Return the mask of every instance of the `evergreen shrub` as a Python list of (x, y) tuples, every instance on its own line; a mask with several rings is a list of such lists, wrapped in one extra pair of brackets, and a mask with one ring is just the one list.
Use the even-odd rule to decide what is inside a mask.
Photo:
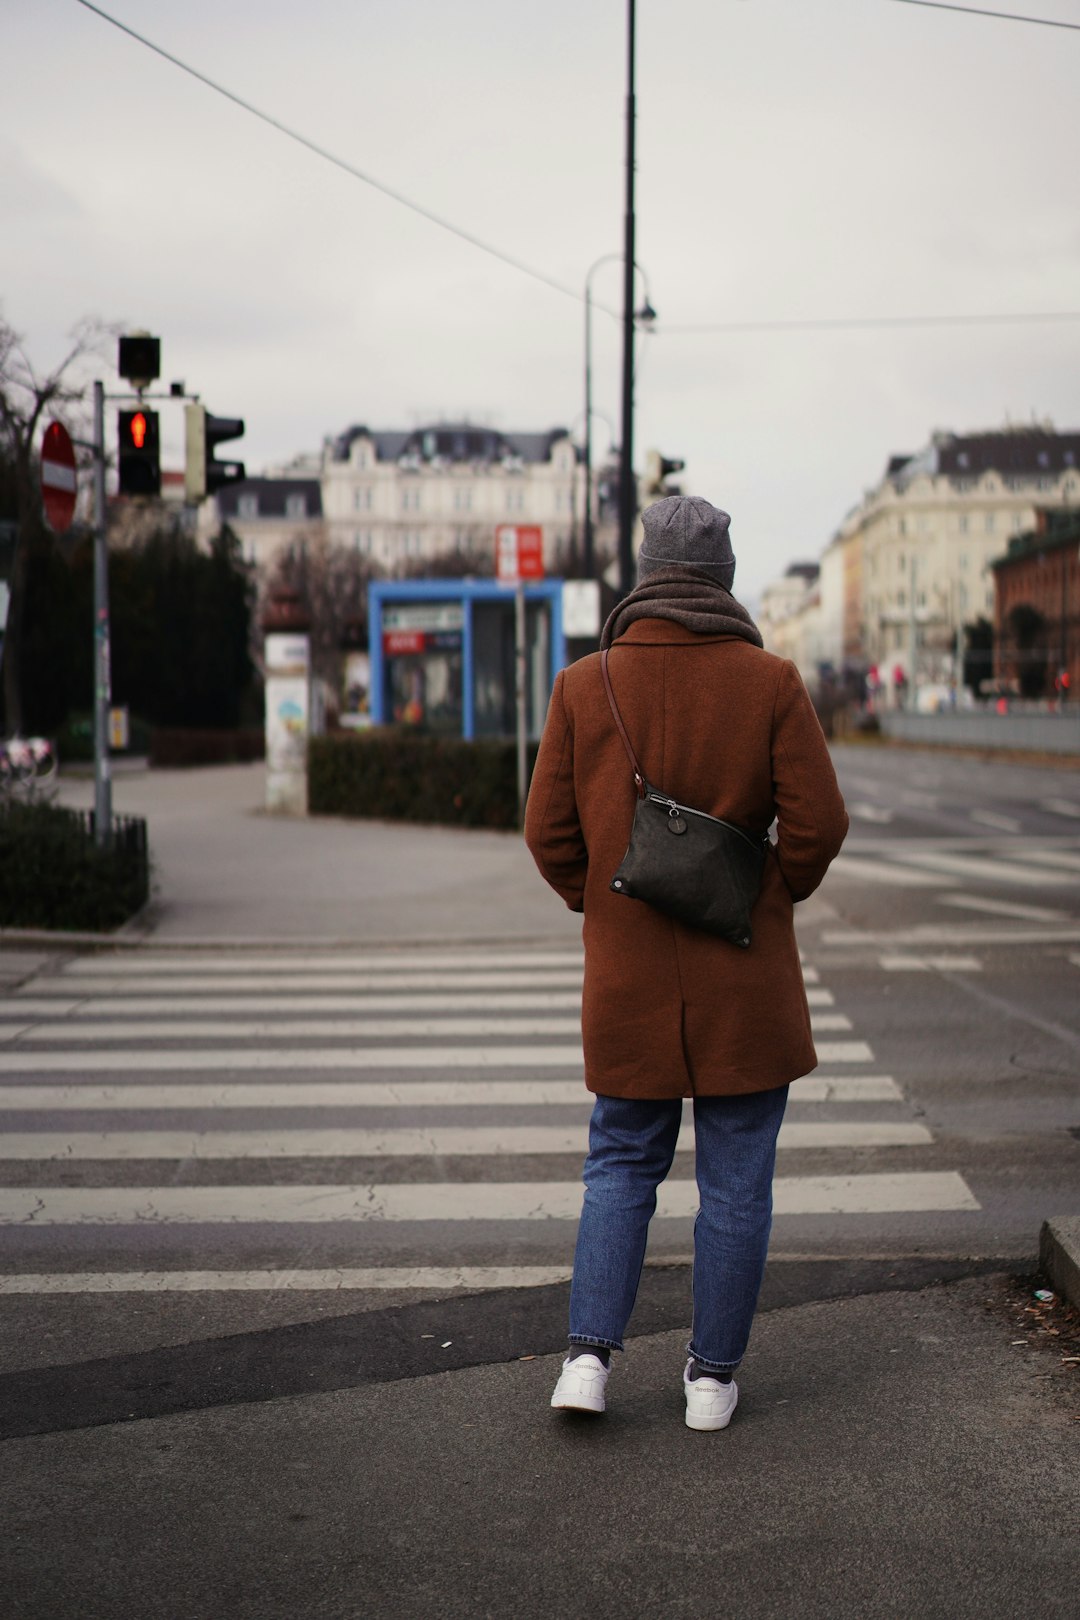
[[(308, 786), (310, 812), (316, 814), (512, 830), (518, 825), (516, 747), (514, 740), (490, 739), (471, 741), (392, 727), (374, 727), (362, 732), (338, 732), (310, 740)], [(531, 773), (536, 745), (530, 745), (527, 764)]]
[(145, 820), (114, 817), (112, 845), (100, 851), (94, 841), (92, 815), (41, 803), (0, 803), (0, 926), (106, 932), (122, 925), (144, 905), (149, 897), (149, 869)]

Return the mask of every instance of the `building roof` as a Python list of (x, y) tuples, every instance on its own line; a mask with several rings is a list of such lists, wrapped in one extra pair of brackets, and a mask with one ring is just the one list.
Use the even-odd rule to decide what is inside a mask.
[(963, 435), (947, 432), (934, 433), (929, 445), (914, 455), (893, 455), (887, 465), (885, 478), (903, 486), (921, 474), (959, 479), (976, 477), (990, 469), (1008, 477), (1034, 477), (1059, 474), (1067, 469), (1080, 467), (1080, 431), (1058, 433), (1048, 424)]
[(1009, 539), (1007, 554), (993, 560), (990, 566), (996, 570), (1040, 554), (1080, 545), (1080, 510), (1073, 508), (1059, 509), (1036, 509), (1036, 529)]
[(316, 478), (286, 478), (250, 477), (226, 485), (217, 492), (216, 499), (221, 518), (238, 517), (239, 498), (245, 494), (256, 494), (260, 518), (287, 518), (293, 515), (286, 510), (289, 495), (304, 494), (307, 518), (318, 518), (322, 514), (320, 481)]
[(468, 423), (438, 422), (410, 430), (373, 430), (361, 425), (352, 425), (330, 443), (330, 458), (334, 461), (346, 461), (356, 438), (366, 437), (374, 444), (377, 461), (396, 461), (407, 455), (428, 463), (438, 459), (453, 463), (476, 462), (499, 463), (512, 459), (535, 465), (550, 460), (554, 444), (570, 436), (565, 428), (557, 427), (545, 432), (520, 432), (506, 433)]

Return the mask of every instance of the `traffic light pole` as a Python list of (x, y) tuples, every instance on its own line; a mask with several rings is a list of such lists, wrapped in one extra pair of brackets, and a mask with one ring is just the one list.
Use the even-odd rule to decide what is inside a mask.
[(108, 724), (111, 699), (110, 638), (105, 470), (104, 385), (97, 379), (93, 385), (94, 558), (94, 655), (93, 664), (94, 692), (95, 840), (99, 849), (107, 848), (111, 837), (112, 806), (108, 740)]
[(632, 590), (634, 581), (634, 564), (632, 538), (636, 504), (633, 465), (634, 284), (635, 228), (634, 182), (635, 176), (635, 0), (628, 0), (628, 85), (626, 105), (626, 203), (624, 225), (624, 274), (622, 404), (618, 555), (619, 591), (624, 596)]

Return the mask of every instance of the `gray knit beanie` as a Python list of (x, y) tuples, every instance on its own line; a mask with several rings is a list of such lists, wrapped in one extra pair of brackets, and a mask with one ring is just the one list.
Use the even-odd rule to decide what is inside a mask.
[(730, 516), (700, 497), (669, 496), (644, 509), (643, 518), (644, 536), (638, 558), (638, 577), (640, 582), (659, 570), (674, 567), (692, 567), (704, 572), (730, 591), (734, 579), (735, 559), (729, 538)]

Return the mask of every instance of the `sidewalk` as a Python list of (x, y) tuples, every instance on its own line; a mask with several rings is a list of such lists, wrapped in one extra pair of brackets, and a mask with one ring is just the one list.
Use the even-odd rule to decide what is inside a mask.
[[(243, 766), (117, 774), (113, 782), (114, 813), (147, 818), (155, 893), (150, 909), (123, 933), (166, 946), (247, 941), (264, 945), (357, 944), (447, 940), (579, 940), (581, 924), (539, 878), (518, 834), (327, 818), (293, 819), (265, 814), (264, 766)], [(83, 809), (93, 806), (93, 781), (85, 777), (63, 780), (58, 802)]]
[(683, 1332), (633, 1338), (611, 1376), (607, 1416), (594, 1420), (553, 1413), (547, 1403), (560, 1358), (516, 1346), (505, 1362), (397, 1381), (392, 1362), (379, 1380), (335, 1390), (6, 1442), (4, 1452), (5, 1612), (13, 1620), (147, 1620), (359, 1620), (479, 1620), (628, 1620), (672, 1616), (708, 1620), (1004, 1620), (1025, 1615), (1075, 1617), (1080, 1583), (1075, 1494), (1080, 1430), (1052, 1353), (1014, 1340), (989, 1277), (913, 1293), (876, 1294), (767, 1312), (758, 1318), (734, 1422), (721, 1434), (693, 1434), (682, 1423)]
[[(552, 1413), (547, 1405), (562, 1353), (550, 1353), (566, 1305), (503, 1297), (408, 1303), (358, 1315), (336, 1303), (333, 1321), (357, 1346), (320, 1385), (282, 1376), (304, 1358), (282, 1348), (296, 1321), (235, 1339), (210, 1327), (172, 1347), (166, 1363), (123, 1354), (89, 1365), (111, 1402), (130, 1391), (130, 1412), (53, 1422), (2, 1444), (0, 1575), (11, 1620), (219, 1620), (413, 1620), (504, 1620), (653, 1620), (657, 1615), (724, 1620), (1005, 1620), (1023, 1614), (1076, 1617), (1080, 1575), (1075, 1483), (1080, 1474), (1080, 1368), (1064, 1363), (1073, 1341), (1052, 1336), (990, 1275), (901, 1292), (882, 1261), (871, 1293), (797, 1304), (782, 1296), (758, 1316), (733, 1426), (720, 1435), (693, 1435), (682, 1423), (683, 1332), (651, 1331), (646, 1309), (611, 1377), (608, 1415), (597, 1422)], [(243, 767), (117, 777), (115, 810), (148, 817), (158, 897), (127, 938), (150, 946), (404, 944), (413, 941), (576, 941), (581, 925), (541, 883), (517, 835), (332, 820), (287, 821), (261, 813), (262, 767)], [(38, 1339), (0, 1380), (0, 1409), (48, 1411), (46, 1376), (57, 1355)], [(47, 942), (1, 951), (17, 976), (50, 948)], [(93, 784), (65, 782), (63, 802), (89, 804)], [(459, 1365), (439, 1370), (444, 1337)], [(169, 1344), (148, 1321), (146, 1343)]]

